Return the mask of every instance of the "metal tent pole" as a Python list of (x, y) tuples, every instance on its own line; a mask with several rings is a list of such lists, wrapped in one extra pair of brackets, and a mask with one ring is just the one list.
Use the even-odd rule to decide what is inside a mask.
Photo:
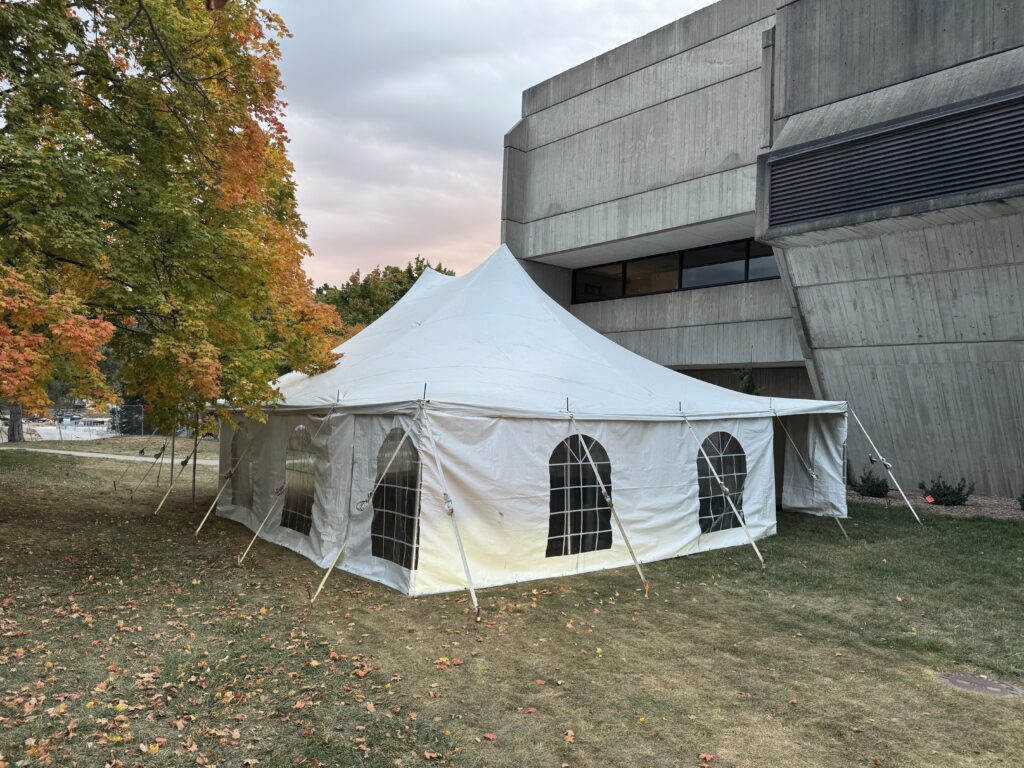
[(881, 454), (871, 437), (866, 430), (853, 408), (849, 405), (849, 411), (854, 418), (857, 424), (869, 443), (872, 449), (885, 469), (889, 477), (898, 490), (908, 508), (912, 513), (916, 521), (921, 525), (923, 524), (907, 496), (891, 471), (892, 464), (886, 459)]
[(733, 513), (739, 522), (749, 542), (763, 567), (765, 566), (765, 561), (751, 534), (743, 517), (734, 504), (729, 490), (720, 477), (704, 448), (702, 442), (698, 439), (690, 421), (681, 409), (680, 414), (697, 444), (699, 450), (721, 490)]
[(595, 475), (596, 480), (607, 505), (614, 519), (633, 562), (644, 586), (646, 598), (649, 588), (649, 582), (646, 578), (629, 540), (624, 527), (618, 515), (613, 501), (602, 479), (584, 438), (571, 412), (568, 417), (579, 439), (587, 459)]

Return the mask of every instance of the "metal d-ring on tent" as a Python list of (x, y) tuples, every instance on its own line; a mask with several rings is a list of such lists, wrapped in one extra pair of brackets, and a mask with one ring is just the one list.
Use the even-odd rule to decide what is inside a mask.
[[(818, 481), (818, 474), (814, 469), (807, 461), (792, 437), (784, 421), (777, 413), (773, 411), (775, 418), (783, 430), (788, 441), (808, 474), (814, 481)], [(834, 519), (845, 539), (848, 541), (849, 537), (841, 521), (839, 516), (834, 514), (830, 516)]]
[(614, 502), (605, 485), (596, 464), (593, 459), (587, 442), (578, 425), (572, 412), (570, 412), (569, 417), (572, 427), (580, 441), (602, 495), (619, 530), (631, 558), (644, 586), (644, 595), (647, 596), (650, 584), (643, 571), (615, 507)]
[(850, 406), (849, 411), (858, 426), (870, 445), (874, 453), (870, 458), (872, 464), (876, 458), (882, 464), (891, 480), (898, 490), (906, 505), (913, 515), (916, 521), (921, 525), (923, 524), (907, 496), (892, 472), (892, 463), (882, 456), (871, 437), (866, 430), (853, 408)]

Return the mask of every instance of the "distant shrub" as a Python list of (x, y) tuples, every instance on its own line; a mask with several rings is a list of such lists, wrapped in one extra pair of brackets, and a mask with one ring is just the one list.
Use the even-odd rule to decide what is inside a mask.
[(854, 491), (862, 496), (879, 498), (883, 498), (887, 496), (890, 489), (888, 482), (885, 478), (877, 477), (870, 469), (861, 475), (851, 486)]
[(974, 483), (969, 483), (962, 477), (955, 486), (944, 481), (941, 475), (939, 475), (927, 484), (923, 482), (919, 483), (919, 488), (926, 493), (924, 494), (933, 498), (932, 503), (944, 506), (957, 506), (964, 505), (974, 490)]
[(1022, 493), (1017, 499), (1020, 505), (1022, 510), (1024, 510), (1024, 493)]

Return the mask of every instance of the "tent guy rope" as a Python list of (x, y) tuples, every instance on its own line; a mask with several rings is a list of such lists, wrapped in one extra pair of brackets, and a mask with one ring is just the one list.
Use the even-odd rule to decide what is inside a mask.
[(702, 441), (698, 438), (690, 420), (683, 411), (680, 403), (680, 414), (697, 444), (699, 452), (703, 457), (739, 523), (762, 566), (765, 567), (765, 561), (742, 515), (736, 507), (729, 490), (722, 480), (705, 450)]
[[(372, 489), (365, 498), (356, 504), (356, 509), (361, 512), (365, 510), (370, 503), (375, 493), (386, 477), (390, 469), (405, 443), (410, 436), (410, 426), (406, 427), (396, 448)], [(310, 603), (314, 602), (343, 555), (347, 544), (351, 521), (351, 509), (348, 516), (344, 538), (335, 556), (323, 576), (315, 592), (311, 597)], [(354, 473), (355, 455), (353, 450), (352, 464)]]
[(913, 515), (916, 521), (921, 525), (923, 524), (916, 511), (897, 480), (891, 470), (892, 464), (886, 459), (881, 454), (871, 437), (867, 432), (852, 406), (849, 406), (849, 411), (877, 457), (878, 461), (882, 464), (890, 478), (898, 490), (906, 505)]
[(249, 451), (252, 444), (251, 441), (241, 453), (235, 462), (224, 476), (224, 480), (214, 499), (193, 535), (198, 536), (217, 504), (219, 500), (234, 476), (243, 459)]
[(610, 494), (609, 494), (591, 454), (585, 438), (581, 432), (573, 414), (570, 411), (569, 416), (570, 422), (583, 447), (584, 452), (594, 474), (603, 497), (619, 530), (631, 558), (644, 586), (644, 596), (647, 597), (649, 591), (650, 583), (646, 577), (635, 554)]

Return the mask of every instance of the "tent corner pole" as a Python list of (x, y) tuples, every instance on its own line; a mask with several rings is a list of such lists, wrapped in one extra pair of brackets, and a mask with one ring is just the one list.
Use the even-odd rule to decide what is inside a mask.
[(874, 452), (885, 469), (889, 477), (899, 492), (906, 506), (911, 512), (918, 524), (923, 526), (923, 523), (904, 491), (891, 470), (891, 463), (884, 458), (871, 437), (860, 420), (852, 406), (848, 404), (849, 411)]

